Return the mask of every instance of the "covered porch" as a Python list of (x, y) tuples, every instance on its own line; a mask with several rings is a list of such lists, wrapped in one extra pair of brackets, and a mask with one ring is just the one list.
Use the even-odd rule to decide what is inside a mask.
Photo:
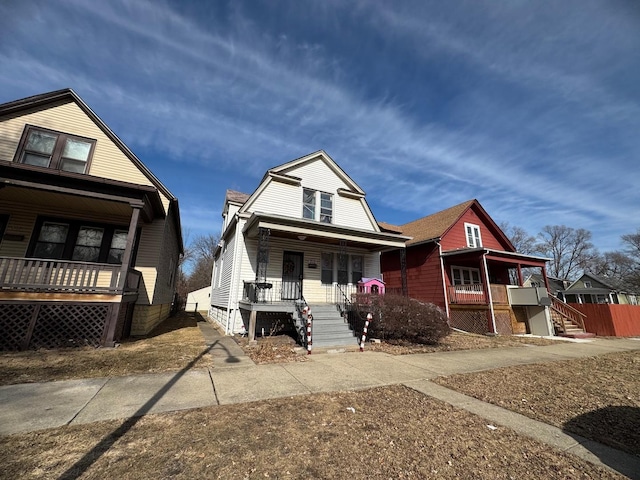
[(82, 345), (109, 346), (128, 335), (134, 308), (143, 281), (141, 272), (133, 268), (141, 225), (165, 214), (156, 188), (60, 171), (53, 171), (28, 165), (0, 162), (0, 235), (0, 349), (53, 348)]
[(277, 309), (283, 312), (291, 312), (295, 318), (306, 305), (343, 305), (350, 302), (351, 295), (357, 291), (357, 284), (364, 277), (380, 277), (380, 251), (403, 248), (407, 238), (396, 234), (339, 226), (305, 219), (255, 213), (248, 220), (242, 231), (252, 269), (255, 274), (254, 278), (244, 278), (242, 284), (242, 298), (239, 302), (239, 308), (251, 312), (248, 330), (250, 338), (255, 334), (255, 319), (259, 313)]
[[(548, 284), (545, 258), (483, 248), (464, 249), (442, 252), (442, 258), (448, 308), (452, 326), (477, 333), (509, 334), (539, 331), (550, 332), (545, 318), (538, 329), (539, 318), (543, 318), (547, 300), (540, 299), (537, 289), (524, 287), (524, 269), (538, 269), (547, 286)], [(517, 294), (521, 289), (522, 295)], [(524, 298), (528, 299), (523, 303)]]

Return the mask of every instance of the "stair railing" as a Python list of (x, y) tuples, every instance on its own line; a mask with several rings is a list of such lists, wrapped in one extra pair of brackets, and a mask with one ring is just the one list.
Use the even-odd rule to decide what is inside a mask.
[(576, 325), (586, 332), (584, 321), (586, 315), (578, 310), (572, 307), (555, 296), (553, 294), (549, 293), (552, 303), (551, 308), (559, 314), (568, 320), (572, 323)]
[(304, 346), (310, 353), (311, 341), (311, 333), (309, 330), (309, 323), (312, 323), (312, 315), (306, 315), (310, 307), (303, 295), (300, 295), (300, 299), (295, 302), (298, 315), (296, 321), (296, 330), (298, 334), (300, 344)]

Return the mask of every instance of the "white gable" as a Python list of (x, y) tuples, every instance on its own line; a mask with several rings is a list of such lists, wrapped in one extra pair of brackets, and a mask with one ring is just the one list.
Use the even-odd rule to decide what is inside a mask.
[[(333, 206), (332, 224), (373, 231), (378, 231), (377, 225), (364, 199), (364, 192), (323, 152), (319, 152), (270, 170), (272, 175), (267, 174), (259, 187), (241, 209), (244, 214), (261, 213), (298, 218), (303, 218), (303, 189), (332, 194)], [(320, 208), (317, 200), (316, 208)]]

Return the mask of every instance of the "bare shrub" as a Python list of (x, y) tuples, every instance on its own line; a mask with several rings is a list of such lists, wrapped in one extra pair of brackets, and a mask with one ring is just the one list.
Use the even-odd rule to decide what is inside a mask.
[(400, 341), (434, 345), (451, 332), (446, 315), (442, 310), (433, 304), (420, 302), (416, 300), (398, 295), (360, 295), (356, 298), (358, 318), (354, 318), (356, 331), (361, 331), (364, 318), (367, 313), (372, 313), (373, 319), (369, 327), (369, 337), (376, 337), (392, 341)]

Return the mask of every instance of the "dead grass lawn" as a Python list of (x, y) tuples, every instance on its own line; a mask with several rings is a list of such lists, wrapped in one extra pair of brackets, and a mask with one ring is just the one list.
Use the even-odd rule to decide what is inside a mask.
[(187, 479), (196, 478), (229, 479), (301, 478), (333, 479), (360, 478), (380, 479), (431, 478), (502, 479), (536, 478), (555, 479), (610, 479), (623, 477), (500, 427), (495, 430), (488, 429), (485, 420), (401, 386), (394, 386), (361, 391), (312, 395), (146, 416), (120, 430), (122, 422), (112, 421), (14, 435), (0, 439), (1, 478), (86, 478)]
[[(0, 385), (71, 379), (116, 376), (140, 373), (151, 373), (180, 370), (204, 352), (205, 346), (203, 338), (197, 325), (197, 320), (202, 318), (197, 314), (181, 312), (174, 317), (168, 319), (160, 325), (147, 338), (126, 340), (118, 348), (81, 348), (0, 353)], [(211, 357), (207, 353), (196, 361), (194, 368), (212, 366)]]
[(516, 366), (470, 374), (461, 374), (435, 379), (436, 383), (549, 424), (628, 452), (640, 455), (640, 351), (615, 353), (595, 357), (543, 364)]

